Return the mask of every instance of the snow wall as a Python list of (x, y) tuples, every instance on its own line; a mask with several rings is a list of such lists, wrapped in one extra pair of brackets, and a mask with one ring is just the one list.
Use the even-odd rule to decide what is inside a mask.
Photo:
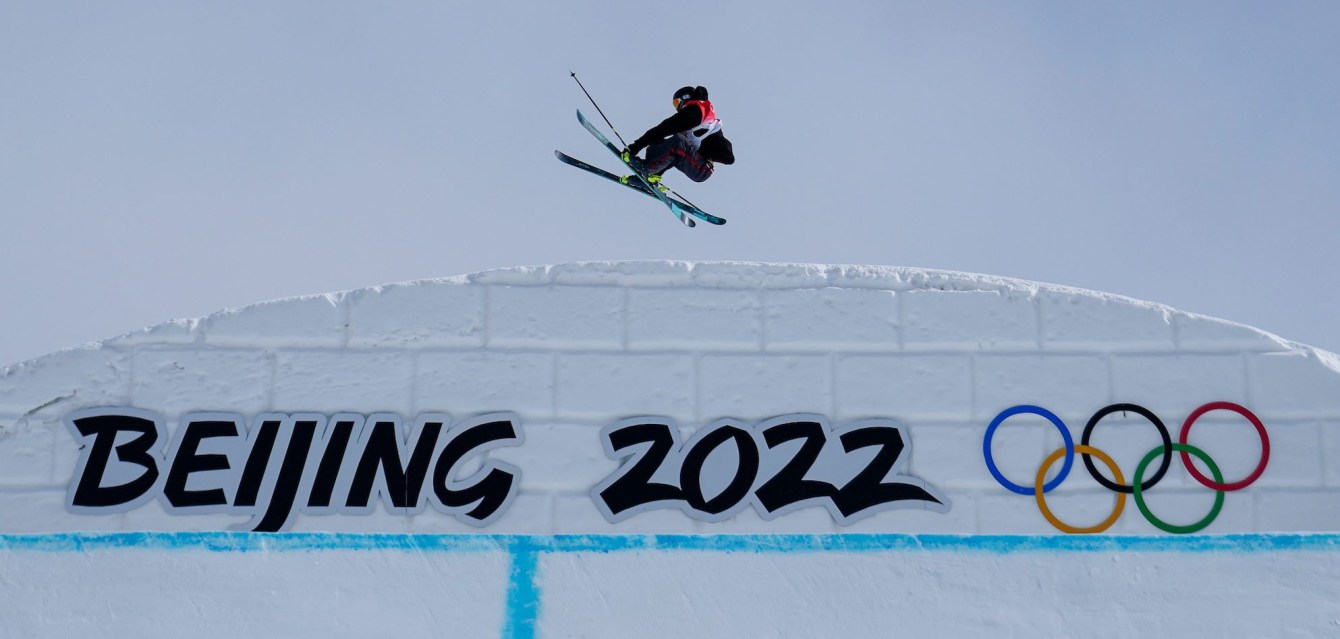
[(1332, 636), (1340, 631), (1340, 371), (1336, 357), (1247, 327), (1127, 298), (1003, 278), (903, 268), (727, 263), (630, 262), (519, 268), (272, 302), (164, 325), (9, 367), (0, 376), (0, 635), (17, 637), (236, 636), (570, 637), (793, 636)]

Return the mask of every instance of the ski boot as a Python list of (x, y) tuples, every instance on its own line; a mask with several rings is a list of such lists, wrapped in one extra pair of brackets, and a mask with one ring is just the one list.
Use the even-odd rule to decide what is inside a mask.
[[(668, 187), (661, 184), (662, 176), (657, 174), (654, 174), (646, 176), (647, 182), (663, 193), (668, 192)], [(638, 187), (642, 186), (637, 175), (619, 176), (619, 181), (623, 184)]]

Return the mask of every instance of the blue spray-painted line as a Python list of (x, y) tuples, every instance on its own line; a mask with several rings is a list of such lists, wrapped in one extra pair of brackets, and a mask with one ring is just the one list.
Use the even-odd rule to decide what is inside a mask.
[(213, 552), (269, 552), (331, 550), (382, 550), (468, 553), (506, 550), (508, 535), (426, 535), (359, 533), (332, 533), (170, 532), (133, 532), (99, 533), (75, 532), (32, 535), (0, 535), (0, 550), (19, 550), (57, 552), (77, 552), (124, 549), (175, 550), (201, 550)]
[(503, 639), (535, 639), (541, 599), (540, 587), (537, 582), (538, 550), (533, 545), (523, 542), (514, 544), (512, 548), (511, 564), (506, 601), (504, 630), (502, 634)]
[(1222, 535), (1166, 536), (906, 535), (902, 534), (748, 535), (565, 535), (543, 536), (478, 534), (423, 535), (348, 533), (129, 532), (121, 533), (64, 533), (29, 535), (0, 534), (0, 552), (80, 553), (123, 549), (208, 552), (379, 551), (461, 553), (508, 553), (510, 561), (502, 637), (506, 639), (535, 639), (543, 594), (537, 578), (541, 553), (700, 552), (771, 554), (806, 553), (964, 552), (999, 554), (1077, 552), (1269, 553), (1274, 552), (1340, 552), (1340, 533), (1294, 534), (1261, 533)]
[(327, 550), (369, 551), (374, 550), (463, 553), (497, 552), (520, 553), (606, 553), (632, 551), (689, 551), (755, 553), (876, 552), (908, 551), (1013, 553), (1028, 552), (1229, 552), (1340, 551), (1340, 533), (1256, 533), (1223, 535), (1093, 536), (849, 534), (795, 535), (567, 535), (543, 536), (483, 534), (426, 534), (191, 532), (124, 532), (116, 533), (59, 533), (30, 535), (0, 534), (0, 551), (77, 552), (124, 549), (199, 550), (214, 552), (273, 552)]
[(890, 552), (901, 551), (1014, 553), (1029, 552), (1266, 552), (1311, 550), (1340, 552), (1340, 534), (1330, 533), (1306, 534), (1253, 534), (1207, 536), (1070, 536), (981, 535), (832, 534), (818, 535), (653, 535), (643, 536), (565, 535), (530, 538), (528, 543), (538, 545), (544, 552), (585, 552), (606, 553), (626, 551), (689, 551), (755, 553)]

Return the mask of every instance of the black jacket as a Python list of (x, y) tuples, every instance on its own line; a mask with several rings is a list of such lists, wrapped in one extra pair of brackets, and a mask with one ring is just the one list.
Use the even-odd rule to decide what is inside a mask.
[[(650, 145), (671, 135), (689, 131), (703, 123), (703, 110), (696, 105), (686, 104), (674, 114), (653, 127), (630, 144), (628, 148), (631, 153), (636, 154)], [(700, 155), (711, 161), (728, 165), (734, 163), (733, 146), (721, 130), (704, 138), (700, 147)]]

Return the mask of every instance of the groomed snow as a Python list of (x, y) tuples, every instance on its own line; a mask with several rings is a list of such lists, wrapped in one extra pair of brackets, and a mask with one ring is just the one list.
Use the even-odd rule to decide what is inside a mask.
[[(1327, 636), (1340, 624), (1334, 577), (1340, 564), (1340, 370), (1336, 356), (1242, 325), (1117, 295), (985, 275), (899, 267), (648, 261), (522, 267), (271, 301), (188, 320), (173, 321), (7, 367), (0, 377), (0, 629), (18, 636), (330, 636), (332, 624), (347, 633), (411, 636), (918, 636), (997, 636), (1026, 629), (1041, 635), (1133, 636)], [(456, 425), (487, 415), (506, 415), (525, 436), (486, 455), (516, 471), (516, 493), (499, 515), (481, 526), (435, 508), (307, 509), (299, 499), (278, 533), (240, 532), (259, 519), (237, 500), (237, 477), (256, 438), (219, 438), (201, 451), (226, 456), (230, 470), (192, 470), (191, 489), (223, 489), (228, 507), (194, 513), (159, 493), (132, 507), (104, 511), (67, 509), (92, 439), (77, 440), (71, 420), (89, 410), (147, 415), (165, 434), (149, 451), (166, 467), (169, 443), (199, 411), (246, 426), (263, 414), (275, 420), (379, 415), (407, 424), (428, 413)], [(937, 507), (892, 508), (846, 521), (817, 498), (768, 518), (753, 500), (723, 518), (689, 517), (687, 508), (652, 508), (612, 522), (592, 493), (621, 466), (602, 446), (603, 429), (633, 416), (671, 428), (683, 442), (716, 423), (748, 428), (798, 417), (820, 423), (829, 444), (848, 425), (898, 426), (907, 446), (895, 475), (945, 498)], [(1076, 442), (1091, 415), (1113, 403), (1136, 403), (1162, 418), (1175, 437), (1189, 415), (1212, 402), (1233, 402), (1261, 419), (1260, 433), (1231, 411), (1217, 410), (1191, 436), (1231, 478), (1245, 477), (1270, 454), (1258, 481), (1227, 495), (1216, 519), (1192, 536), (1166, 534), (1132, 503), (1097, 537), (1067, 536), (1045, 518), (1034, 496), (1013, 494), (990, 474), (986, 454), (1015, 482), (1030, 481), (1065, 429)], [(1182, 524), (1205, 516), (1216, 495), (1177, 464), (1148, 496), (1151, 514)], [(1076, 465), (1066, 484), (1046, 498), (1060, 520), (1093, 524), (1112, 512), (1117, 499)], [(1128, 476), (1159, 438), (1148, 421), (1122, 413), (1106, 417), (1092, 444), (1108, 451)], [(830, 479), (870, 463), (875, 454), (828, 444), (812, 470)], [(720, 491), (740, 454), (711, 456), (700, 469), (703, 496)], [(1046, 407), (1063, 423), (1014, 416), (983, 451), (988, 423), (1019, 404)], [(117, 458), (109, 482), (131, 476), (137, 467)], [(681, 481), (669, 467), (655, 481)], [(291, 430), (273, 448), (289, 451)]]

